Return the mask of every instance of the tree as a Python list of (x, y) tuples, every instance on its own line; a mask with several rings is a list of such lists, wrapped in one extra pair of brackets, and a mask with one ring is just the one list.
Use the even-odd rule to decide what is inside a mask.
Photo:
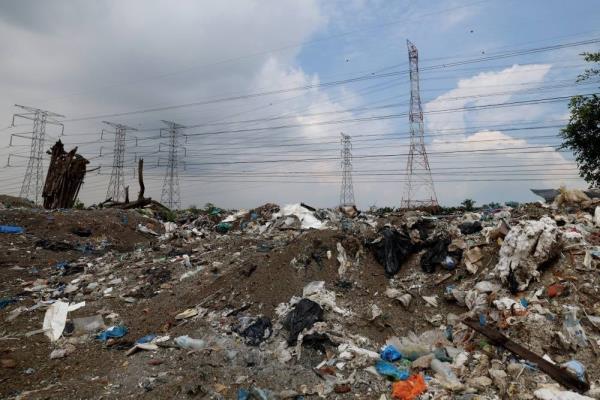
[(468, 211), (472, 211), (474, 207), (475, 201), (471, 199), (465, 199), (461, 204), (467, 212)]
[[(593, 187), (600, 186), (600, 97), (596, 94), (585, 96), (578, 95), (571, 98), (569, 108), (571, 114), (569, 122), (566, 127), (561, 130), (562, 143), (561, 148), (570, 150), (574, 153), (581, 177)], [(600, 52), (582, 54), (587, 62), (596, 63), (577, 78), (577, 82), (589, 81), (600, 74)]]

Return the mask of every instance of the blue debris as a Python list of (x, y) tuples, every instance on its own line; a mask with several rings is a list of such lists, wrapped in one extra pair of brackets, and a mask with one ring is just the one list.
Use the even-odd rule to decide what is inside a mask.
[(485, 314), (481, 314), (483, 313), (479, 314), (479, 323), (481, 327), (485, 326), (487, 322)]
[(256, 212), (252, 212), (250, 215), (250, 219), (253, 221), (257, 219), (258, 219), (258, 214)]
[(447, 339), (448, 340), (452, 342), (453, 340), (453, 326), (451, 325), (447, 325), (445, 329), (445, 335)]
[(0, 299), (0, 310), (5, 308), (6, 307), (11, 304), (16, 303), (16, 300), (11, 298), (3, 298), (5, 299)]
[(382, 375), (390, 378), (394, 380), (404, 380), (408, 379), (409, 375), (409, 371), (402, 369), (397, 368), (394, 364), (381, 360), (376, 363), (375, 367), (378, 373)]
[(69, 264), (68, 261), (60, 261), (56, 263), (55, 268), (61, 270), (65, 270)]
[(446, 257), (442, 263), (442, 266), (446, 268), (448, 270), (454, 270), (456, 266), (456, 261), (450, 256), (446, 256)]
[(526, 298), (522, 298), (520, 299), (520, 303), (523, 307), (527, 308), (529, 304), (528, 300)]
[(139, 344), (148, 343), (155, 339), (158, 336), (154, 334), (150, 334), (145, 336), (144, 336), (136, 341), (135, 344)]
[(561, 365), (561, 366), (565, 368), (576, 375), (578, 379), (584, 382), (586, 381), (585, 374), (585, 366), (580, 362), (576, 360), (571, 360), (567, 362)]
[(0, 225), (0, 233), (11, 234), (19, 234), (24, 233), (24, 228), (20, 227), (20, 226)]
[(267, 390), (254, 387), (249, 390), (242, 388), (238, 388), (237, 399), (240, 400), (269, 400), (273, 398), (273, 396), (271, 392)]
[(393, 346), (391, 345), (387, 345), (381, 350), (381, 354), (380, 355), (383, 360), (388, 361), (392, 361), (390, 362), (396, 361), (402, 358), (402, 354)]
[(96, 336), (96, 338), (102, 341), (106, 341), (110, 338), (118, 338), (122, 337), (127, 334), (128, 330), (126, 326), (121, 325), (117, 325), (119, 326), (113, 326), (100, 333)]

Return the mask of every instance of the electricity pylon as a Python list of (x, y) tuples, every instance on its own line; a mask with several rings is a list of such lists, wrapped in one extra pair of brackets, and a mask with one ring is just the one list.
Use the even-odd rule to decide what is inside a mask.
[(26, 112), (20, 113), (13, 114), (12, 126), (15, 126), (15, 118), (21, 118), (33, 121), (30, 153), (27, 167), (21, 187), (19, 196), (25, 198), (32, 200), (36, 204), (40, 204), (44, 183), (44, 171), (43, 158), (44, 150), (46, 125), (50, 124), (62, 127), (61, 136), (64, 132), (64, 125), (54, 118), (64, 118), (63, 115), (40, 109), (21, 105), (14, 105)]
[(111, 199), (115, 202), (125, 201), (124, 163), (126, 131), (136, 131), (137, 129), (121, 124), (105, 121), (102, 122), (115, 129), (115, 137), (112, 169), (106, 196), (106, 199)]
[(410, 67), (410, 80), (411, 88), (409, 122), (410, 122), (410, 146), (406, 168), (406, 178), (405, 187), (401, 203), (401, 206), (405, 208), (413, 208), (419, 206), (437, 206), (438, 203), (424, 141), (424, 125), (420, 95), (418, 61), (418, 51), (415, 45), (407, 40), (408, 51)]
[(172, 209), (179, 209), (181, 204), (178, 169), (178, 146), (179, 148), (178, 139), (181, 129), (185, 128), (184, 126), (170, 121), (163, 121), (168, 127), (161, 130), (161, 137), (163, 131), (166, 131), (169, 141), (167, 145), (168, 147), (168, 157), (167, 166), (163, 183), (161, 198), (161, 202), (168, 207)]
[(340, 207), (349, 206), (354, 206), (355, 204), (352, 176), (352, 156), (351, 149), (352, 151), (351, 136), (341, 133), (341, 157), (342, 179), (340, 194)]

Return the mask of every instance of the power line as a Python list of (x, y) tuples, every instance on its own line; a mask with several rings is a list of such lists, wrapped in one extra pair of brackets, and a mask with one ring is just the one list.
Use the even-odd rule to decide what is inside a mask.
[[(218, 98), (203, 100), (187, 103), (142, 109), (132, 111), (74, 118), (66, 121), (73, 122), (105, 118), (113, 118), (153, 112), (163, 111), (232, 101), (241, 100), (270, 95), (287, 93), (297, 91), (303, 91), (316, 88), (328, 87), (374, 79), (401, 75), (405, 75), (410, 71), (400, 71), (378, 74), (372, 74), (359, 76), (347, 79), (307, 85), (289, 88), (272, 90)], [(600, 39), (595, 38), (588, 40), (521, 50), (510, 51), (494, 55), (449, 63), (433, 65), (421, 68), (424, 71), (445, 68), (486, 61), (523, 55), (534, 54), (541, 52), (558, 50), (570, 47), (576, 47), (591, 44), (600, 43)]]

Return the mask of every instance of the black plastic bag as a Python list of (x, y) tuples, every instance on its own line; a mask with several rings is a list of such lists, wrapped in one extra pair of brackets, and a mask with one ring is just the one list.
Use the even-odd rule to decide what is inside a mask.
[(459, 228), (462, 234), (465, 235), (472, 234), (480, 231), (483, 229), (482, 225), (480, 221), (474, 221), (472, 222), (465, 222), (459, 225)]
[(421, 267), (424, 272), (431, 273), (435, 272), (436, 266), (443, 263), (448, 255), (448, 246), (450, 243), (450, 239), (437, 238), (432, 247), (428, 248), (422, 256), (420, 261)]
[(383, 237), (380, 241), (372, 242), (370, 245), (378, 262), (384, 266), (386, 277), (392, 277), (398, 273), (403, 262), (415, 251), (415, 247), (412, 243), (410, 237), (404, 232), (398, 232), (397, 230), (385, 227), (380, 233)]
[(260, 317), (254, 322), (243, 330), (241, 334), (245, 339), (245, 343), (252, 346), (258, 346), (262, 342), (270, 337), (272, 333), (272, 325), (270, 319), (265, 317)]
[(299, 334), (305, 329), (310, 328), (314, 325), (314, 323), (323, 320), (323, 310), (320, 305), (308, 299), (301, 299), (295, 306), (293, 310), (287, 315), (283, 323), (284, 328), (289, 331), (289, 336), (287, 341), (289, 345), (295, 345)]

